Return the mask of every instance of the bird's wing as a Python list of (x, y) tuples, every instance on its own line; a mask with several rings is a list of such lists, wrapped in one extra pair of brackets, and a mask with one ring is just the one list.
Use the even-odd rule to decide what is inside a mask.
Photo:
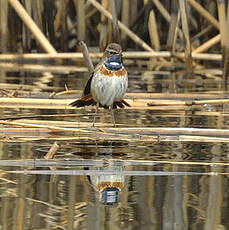
[(93, 72), (90, 76), (90, 77), (87, 82), (83, 92), (83, 96), (90, 95), (91, 93), (91, 82), (94, 75), (94, 74)]

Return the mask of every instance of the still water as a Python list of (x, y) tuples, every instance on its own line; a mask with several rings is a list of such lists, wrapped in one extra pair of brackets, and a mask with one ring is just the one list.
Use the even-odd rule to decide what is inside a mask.
[[(25, 134), (24, 138), (18, 138), (12, 134), (9, 138), (1, 134), (0, 151), (0, 229), (112, 229), (132, 229), (179, 230), (190, 229), (223, 230), (229, 229), (229, 198), (228, 194), (229, 184), (229, 142), (199, 141), (201, 140), (183, 141), (176, 140), (170, 141), (141, 141), (90, 139), (81, 139), (76, 136), (58, 132), (44, 136), (41, 132), (40, 137), (28, 138), (29, 134)], [(122, 127), (187, 127), (229, 129), (229, 110), (226, 106), (206, 106), (197, 111), (174, 112), (147, 110), (139, 111), (132, 109), (116, 111), (117, 123)], [(81, 90), (84, 84), (83, 73), (73, 75), (39, 76), (42, 74), (3, 72), (1, 78), (1, 87), (16, 87), (12, 84), (22, 85), (30, 91), (42, 93), (64, 91), (65, 84), (71, 89)], [(146, 73), (134, 70), (130, 77), (129, 92), (162, 92), (183, 93), (184, 77), (176, 76), (176, 84), (170, 80), (168, 74), (152, 75), (151, 81)], [(1, 118), (24, 116), (42, 115), (42, 119), (71, 122), (91, 122), (93, 110), (89, 109), (69, 110), (59, 110), (0, 108)], [(208, 92), (219, 91), (216, 83), (198, 75), (198, 78), (189, 79), (189, 83), (193, 86), (188, 92)], [(44, 157), (56, 140), (59, 147), (53, 159), (45, 160)], [(71, 113), (80, 113), (80, 117), (44, 117), (51, 114), (66, 114)], [(109, 112), (100, 110), (100, 122), (110, 122)]]

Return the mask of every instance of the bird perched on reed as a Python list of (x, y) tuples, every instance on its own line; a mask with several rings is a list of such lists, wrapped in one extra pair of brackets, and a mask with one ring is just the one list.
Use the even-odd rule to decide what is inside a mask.
[(93, 125), (94, 127), (96, 117), (98, 112), (98, 108), (101, 107), (106, 108), (104, 109), (110, 108), (114, 127), (116, 127), (115, 119), (113, 109), (116, 109), (118, 107), (123, 108), (126, 106), (130, 106), (123, 98), (124, 95), (128, 86), (128, 77), (127, 72), (124, 67), (122, 61), (122, 54), (121, 45), (114, 43), (110, 43), (107, 47), (100, 62), (96, 67), (94, 71), (91, 75), (85, 86), (82, 97), (79, 99), (69, 104), (72, 106), (81, 107), (89, 105), (96, 105), (96, 112), (93, 121)]

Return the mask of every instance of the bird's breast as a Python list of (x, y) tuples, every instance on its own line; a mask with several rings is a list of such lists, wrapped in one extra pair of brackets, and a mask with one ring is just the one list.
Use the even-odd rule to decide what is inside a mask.
[(105, 69), (102, 65), (99, 70), (94, 73), (91, 84), (91, 92), (94, 100), (101, 103), (102, 105), (106, 105), (108, 106), (112, 105), (115, 101), (121, 99), (126, 91), (128, 84), (128, 78), (126, 70), (123, 68), (119, 70), (113, 71)]

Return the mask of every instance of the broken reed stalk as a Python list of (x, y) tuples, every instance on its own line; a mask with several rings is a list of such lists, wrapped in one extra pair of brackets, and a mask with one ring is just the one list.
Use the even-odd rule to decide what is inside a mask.
[(58, 7), (54, 21), (54, 32), (56, 33), (58, 31), (61, 24), (63, 11), (63, 7)]
[[(25, 49), (26, 50), (31, 50), (31, 34), (29, 30), (27, 30), (26, 26), (23, 22), (22, 33), (22, 38), (23, 46)], [(32, 1), (24, 0), (24, 6), (26, 11), (31, 18), (32, 13), (32, 9), (31, 2)]]
[(39, 27), (41, 30), (42, 32), (43, 30), (43, 25), (42, 14), (41, 5), (41, 1), (40, 0), (36, 0), (36, 10), (37, 8), (36, 12), (37, 10), (38, 23)]
[[(0, 54), (0, 60), (6, 61), (21, 60), (26, 59), (24, 60), (37, 59), (42, 59), (40, 60), (47, 59), (81, 59), (83, 58), (83, 54), (81, 53), (72, 53), (68, 52), (70, 53), (58, 53), (54, 55), (46, 53), (33, 53), (15, 54)], [(90, 56), (93, 58), (101, 58), (102, 54), (103, 53), (90, 53)]]
[(217, 20), (205, 9), (198, 3), (194, 0), (187, 0), (190, 5), (195, 9), (207, 20), (216, 28), (219, 29), (219, 24)]
[[(41, 120), (35, 119), (37, 120), (22, 118), (17, 118), (13, 120), (18, 123), (30, 124), (34, 124), (50, 126), (56, 126), (60, 127), (71, 128), (76, 126), (76, 122), (74, 121), (70, 121), (54, 120), (56, 121), (50, 120)], [(90, 126), (90, 123), (85, 122), (79, 123), (81, 124), (77, 124), (78, 128), (81, 127), (79, 128), (85, 127), (85, 124), (89, 124), (87, 125)], [(92, 115), (93, 114), (88, 114), (88, 116)], [(68, 116), (65, 116), (65, 117), (69, 117)], [(57, 115), (56, 118), (58, 118)], [(73, 116), (69, 116), (70, 117), (72, 117)], [(75, 117), (77, 117), (76, 115)], [(47, 117), (48, 119), (48, 116)]]
[[(106, 17), (102, 14), (100, 14), (100, 23), (98, 28), (99, 30), (99, 47), (101, 52), (105, 52), (104, 51), (108, 43), (107, 38), (108, 40), (108, 33), (111, 32), (107, 30), (109, 30), (108, 21)], [(108, 0), (101, 0), (101, 5), (104, 9), (108, 9)]]
[[(214, 95), (209, 96), (205, 95), (208, 100), (191, 100), (194, 96), (194, 95), (189, 96), (189, 99), (190, 100), (183, 100), (181, 95), (174, 96), (173, 98), (179, 99), (181, 100), (174, 100), (163, 99), (159, 100), (159, 97), (163, 97), (163, 94), (160, 94), (157, 96), (153, 94), (139, 94), (134, 94), (134, 95), (130, 93), (126, 95), (127, 98), (125, 98), (132, 107), (137, 107), (143, 109), (149, 109), (151, 108), (146, 106), (162, 106), (166, 105), (171, 106), (171, 105), (176, 106), (180, 105), (187, 106), (195, 105), (212, 104), (229, 104), (229, 99), (222, 98), (218, 99), (214, 99), (217, 97)], [(24, 98), (0, 98), (0, 107), (5, 108), (23, 108), (46, 109), (73, 109), (69, 104), (74, 99), (46, 99)], [(165, 94), (165, 98), (172, 98), (172, 97)], [(155, 100), (151, 100), (154, 96)], [(188, 96), (186, 95), (186, 99), (188, 99)], [(204, 98), (204, 94), (203, 96), (199, 98)], [(195, 96), (198, 96), (197, 93)]]
[(71, 103), (69, 102), (72, 102), (72, 99), (66, 99), (62, 100), (56, 99), (42, 99), (24, 98), (0, 98), (0, 107), (9, 107), (7, 108), (13, 107), (30, 108), (39, 109), (51, 108), (62, 109), (71, 108), (71, 107), (67, 105)]
[(44, 157), (44, 159), (52, 159), (56, 152), (59, 148), (59, 146), (56, 141), (55, 141), (51, 147), (48, 152)]
[[(72, 100), (68, 99), (38, 99), (6, 98), (0, 98), (0, 108), (22, 108), (45, 109), (74, 109), (69, 105)], [(137, 110), (147, 109), (156, 110), (168, 110), (185, 109), (182, 107), (186, 106), (190, 106), (208, 104), (227, 104), (229, 103), (229, 99), (221, 100), (214, 100), (194, 102), (189, 102), (179, 101), (155, 100), (155, 102), (149, 99), (142, 99), (134, 100), (124, 99), (132, 106), (125, 109), (133, 109), (133, 108)]]
[(223, 77), (225, 89), (226, 92), (228, 88), (227, 85), (228, 81), (229, 69), (229, 5), (228, 3), (227, 12), (227, 20), (226, 22), (227, 26), (226, 30), (227, 34), (227, 38), (225, 50), (224, 60)]
[(39, 72), (39, 73), (43, 71), (43, 72), (60, 73), (64, 73), (83, 72), (87, 72), (88, 70), (88, 69), (84, 67), (70, 66), (65, 66), (55, 65), (57, 66), (52, 65), (48, 65), (30, 64), (24, 64), (6, 63), (0, 63), (0, 68), (3, 70), (9, 70), (20, 71), (24, 71)]
[(0, 120), (0, 124), (10, 125), (13, 126), (17, 126), (27, 128), (44, 128), (55, 131), (64, 131), (85, 133), (89, 133), (94, 132), (95, 134), (101, 132), (96, 132), (96, 130), (95, 129), (91, 130), (93, 131), (87, 130), (76, 128), (72, 128), (58, 127), (53, 125), (49, 125), (35, 124), (27, 123), (13, 122)]
[[(126, 93), (124, 98), (129, 99), (154, 99), (159, 100), (157, 99), (172, 100), (178, 99), (183, 100), (197, 100), (204, 99), (208, 100), (213, 99), (228, 99), (228, 97), (224, 97), (226, 96), (221, 93), (221, 91), (213, 91), (210, 93), (177, 93)], [(56, 95), (60, 95), (71, 94), (75, 97), (80, 94), (81, 90), (67, 90), (69, 91), (64, 90), (54, 94), (52, 98), (58, 99), (59, 101), (69, 99), (64, 96), (61, 98), (55, 98)], [(16, 84), (12, 84), (0, 83), (0, 88), (7, 88), (9, 89), (4, 91), (10, 94), (15, 91), (15, 87), (17, 91), (18, 89), (18, 85)], [(22, 89), (22, 93), (25, 93), (25, 97), (23, 98), (27, 99), (32, 96), (35, 99), (40, 100), (39, 98), (41, 97), (41, 93), (37, 92), (31, 92), (23, 91)], [(25, 90), (30, 90), (34, 88), (36, 86), (26, 85), (19, 85)], [(51, 99), (50, 97), (50, 93), (48, 92), (42, 92), (42, 98), (47, 99)], [(51, 89), (54, 87), (49, 87), (47, 88)], [(203, 74), (202, 72), (198, 72), (198, 73)], [(214, 74), (214, 70), (213, 68), (213, 72)], [(208, 71), (210, 70), (205, 70)], [(1, 102), (1, 97), (0, 100)]]
[(175, 50), (176, 39), (177, 37), (178, 24), (180, 19), (180, 11), (178, 11), (178, 8), (177, 1), (172, 1), (171, 6), (171, 11), (172, 9), (171, 16), (171, 21), (168, 33), (168, 36), (166, 46), (167, 50), (171, 51), (173, 54)]
[(220, 32), (221, 36), (221, 45), (223, 50), (224, 50), (226, 45), (227, 39), (227, 31), (226, 16), (225, 1), (223, 0), (219, 0), (217, 1), (218, 9), (219, 25)]
[(222, 136), (229, 137), (229, 130), (225, 129), (218, 129), (198, 128), (179, 128), (169, 127), (165, 127), (157, 128), (159, 127), (151, 128), (121, 128), (121, 127), (117, 129), (113, 128), (103, 128), (104, 133), (109, 133), (111, 130), (114, 134), (115, 133), (114, 131), (116, 130), (125, 134), (125, 135), (129, 134), (144, 135), (149, 135), (153, 134), (162, 135), (188, 135), (199, 136), (197, 135), (204, 136)]
[[(57, 141), (77, 141), (75, 142), (93, 140), (91, 141), (100, 140), (119, 140), (133, 142), (137, 141), (139, 144), (139, 141), (148, 142), (146, 141), (153, 142), (171, 142), (175, 141), (175, 142), (179, 141), (184, 142), (188, 141), (189, 142), (209, 142), (211, 143), (216, 142), (221, 143), (219, 142), (229, 143), (228, 135), (223, 135), (222, 137), (218, 136), (214, 136), (214, 134), (208, 135), (192, 135), (186, 134), (182, 135), (178, 134), (166, 134), (162, 133), (158, 134), (153, 132), (149, 134), (139, 134), (138, 132), (125, 134), (125, 130), (120, 131), (124, 134), (111, 132), (109, 133), (101, 133), (97, 136), (92, 132), (85, 135), (80, 135), (80, 133), (75, 133), (78, 135), (72, 135), (72, 131), (63, 133), (61, 130), (58, 134), (55, 129), (55, 136), (49, 133), (54, 131), (50, 129), (38, 128), (5, 128), (1, 129), (2, 137), (0, 135), (0, 140), (3, 142), (33, 141), (36, 140), (46, 139)], [(91, 125), (83, 123), (85, 128)], [(101, 127), (107, 126), (109, 125), (101, 123)], [(97, 129), (99, 130), (99, 126)]]
[(75, 0), (74, 2), (77, 13), (77, 37), (79, 41), (84, 41), (86, 37), (86, 29), (85, 12), (85, 0), (77, 0), (77, 1)]
[[(28, 54), (0, 54), (0, 61), (12, 61), (21, 60), (26, 59), (24, 60), (40, 59), (44, 60), (45, 59), (82, 59), (84, 54), (80, 53), (59, 53), (54, 55), (50, 54), (32, 54), (26, 53)], [(123, 58), (128, 58), (132, 59), (139, 58), (145, 58), (162, 57), (169, 58), (173, 57), (184, 58), (185, 54), (181, 52), (172, 53), (168, 51), (151, 52), (143, 51), (136, 51), (134, 52), (130, 51), (128, 52), (123, 52)], [(192, 58), (198, 60), (220, 61), (222, 61), (222, 56), (221, 54), (201, 53), (192, 53)], [(98, 59), (102, 57), (103, 53), (91, 53), (88, 55), (92, 58)]]
[(89, 72), (89, 76), (90, 75), (92, 74), (94, 70), (94, 66), (90, 57), (88, 49), (86, 44), (84, 43), (86, 42), (80, 41), (79, 43), (81, 50), (83, 54), (84, 60)]
[(201, 100), (197, 101), (199, 100), (193, 101), (162, 101), (156, 100), (146, 104), (149, 106), (158, 106), (165, 105), (163, 106), (170, 105), (182, 105), (189, 106), (196, 105), (213, 104), (217, 105), (218, 104), (229, 104), (229, 99), (220, 99), (216, 100), (212, 99), (214, 100)]
[[(126, 134), (119, 134), (115, 133), (114, 135), (111, 131), (109, 134), (105, 133), (104, 133), (103, 129), (102, 129), (98, 127), (89, 129), (90, 126), (91, 128), (91, 123), (86, 125), (84, 128), (70, 128), (58, 127), (54, 125), (53, 125), (33, 124), (29, 123), (11, 122), (5, 121), (0, 120), (0, 124), (4, 124), (6, 125), (24, 127), (21, 131), (25, 131), (19, 135), (17, 135), (17, 138), (22, 137), (27, 137), (25, 129), (26, 127), (31, 128), (37, 128), (46, 129), (50, 130), (46, 132), (58, 132), (56, 131), (65, 132), (72, 132), (79, 135), (75, 139), (79, 140), (82, 139), (86, 140), (90, 139), (91, 140), (95, 140), (96, 138), (101, 139), (101, 138), (106, 139), (106, 138), (111, 139), (109, 138), (117, 139), (121, 139), (126, 138)], [(5, 132), (7, 138), (8, 135), (10, 138), (10, 134), (6, 133)], [(63, 133), (62, 135), (62, 139), (66, 139), (63, 137)], [(38, 131), (38, 135), (40, 136), (40, 134)], [(80, 133), (83, 136), (79, 136)], [(104, 126), (103, 122), (101, 124)], [(13, 135), (14, 135), (15, 138), (15, 132)], [(20, 132), (20, 128), (18, 131)], [(74, 138), (73, 136), (72, 139), (74, 139)]]
[(208, 49), (219, 42), (221, 39), (221, 35), (219, 34), (214, 37), (210, 39), (206, 42), (201, 45), (192, 51), (192, 54), (195, 54), (200, 53), (207, 50)]
[[(158, 141), (162, 141), (164, 136), (171, 136), (169, 135), (175, 136), (172, 140), (180, 140), (176, 137), (185, 136), (192, 136), (196, 137), (200, 136), (208, 138), (218, 138), (220, 137), (228, 139), (229, 135), (229, 130), (225, 129), (220, 129), (198, 128), (181, 128), (167, 127), (157, 128), (159, 127), (151, 128), (137, 128), (119, 127), (118, 129), (114, 128), (103, 127), (102, 129), (96, 129), (94, 128), (88, 129), (88, 127), (84, 128), (69, 128), (59, 127), (52, 125), (46, 125), (26, 123), (14, 122), (4, 121), (0, 120), (0, 124), (23, 127), (34, 128), (42, 128), (42, 129), (46, 128), (52, 131), (72, 132), (84, 135), (85, 138), (97, 138), (95, 137), (102, 138), (111, 137), (116, 138), (116, 137), (120, 139), (121, 137), (131, 141), (134, 139), (144, 140), (151, 139), (152, 141), (152, 137), (158, 139)], [(79, 138), (80, 136), (74, 137)]]
[(57, 53), (56, 51), (46, 38), (41, 31), (28, 14), (22, 5), (17, 1), (19, 0), (8, 0), (8, 1), (15, 10), (16, 11), (18, 15), (26, 25), (33, 34), (36, 39), (37, 39), (39, 43), (44, 49), (47, 53), (51, 54), (55, 54)]
[(179, 0), (179, 5), (181, 13), (181, 18), (182, 28), (184, 36), (185, 44), (185, 52), (187, 68), (190, 71), (192, 68), (192, 64), (191, 47), (189, 35), (188, 19), (187, 16), (187, 4), (186, 0)]
[[(62, 118), (66, 117), (70, 118), (71, 117), (77, 117), (84, 116), (84, 114), (77, 114), (73, 113), (75, 114), (49, 114), (33, 115), (18, 115), (5, 117), (0, 120), (19, 120), (21, 121), (25, 119), (44, 118), (44, 117), (47, 118), (58, 118), (62, 117)], [(35, 120), (38, 122), (39, 122), (39, 120)], [(32, 122), (32, 120), (29, 121)], [(217, 112), (216, 115), (218, 114)], [(75, 121), (74, 124), (75, 126)], [(90, 115), (89, 113), (88, 115)]]
[(221, 45), (223, 53), (224, 65), (223, 79), (224, 79), (222, 88), (225, 90), (227, 89), (227, 83), (228, 67), (229, 48), (227, 44), (229, 43), (228, 40), (229, 39), (227, 22), (226, 18), (226, 14), (225, 1), (223, 0), (219, 0), (217, 1), (218, 11), (219, 23), (220, 27), (221, 41)]
[(136, 99), (152, 99), (154, 98), (156, 100), (162, 99), (167, 100), (176, 100), (174, 99), (187, 100), (204, 99), (208, 100), (213, 99), (224, 99), (225, 96), (221, 94), (222, 93), (217, 94), (214, 92), (210, 93), (178, 93), (180, 94), (174, 93), (127, 93), (125, 94), (127, 98)]
[(149, 33), (152, 46), (156, 49), (154, 50), (160, 50), (160, 42), (158, 32), (156, 19), (155, 15), (154, 10), (151, 10), (149, 17), (148, 25), (148, 29)]
[[(43, 17), (45, 18), (46, 24), (46, 33), (51, 44), (56, 44), (56, 40), (54, 28), (54, 19), (55, 9), (55, 5), (54, 1), (50, 0), (45, 0), (47, 1), (43, 1), (44, 10), (43, 13)], [(65, 33), (62, 34), (61, 39), (63, 36), (67, 36), (65, 31)], [(62, 24), (63, 26), (63, 23)]]
[[(129, 29), (130, 21), (130, 3), (131, 5), (130, 1), (122, 1), (122, 9), (121, 16), (123, 24), (127, 26)], [(121, 32), (121, 40), (122, 48), (124, 48), (125, 50), (127, 42), (127, 38), (126, 34), (122, 31)]]
[[(138, 99), (152, 99), (161, 100), (159, 99), (168, 100), (198, 100), (203, 99), (207, 100), (214, 99), (228, 99), (228, 96), (227, 98), (219, 91), (220, 92), (204, 93), (178, 93), (180, 94), (172, 93), (125, 93), (127, 100), (128, 98), (133, 100)], [(17, 91), (18, 89), (18, 85), (16, 84), (8, 84), (0, 83), (0, 88), (7, 88), (10, 90), (5, 90), (1, 89), (3, 92), (4, 90), (6, 95), (13, 95), (11, 94), (15, 92), (15, 87)], [(57, 99), (55, 96), (59, 96), (67, 94), (72, 94), (72, 97), (75, 97), (80, 94), (81, 90), (70, 90), (66, 91), (61, 91), (57, 93), (53, 94), (53, 98)], [(40, 100), (39, 98), (41, 97), (41, 93), (33, 92), (27, 92), (23, 91), (21, 92), (25, 94), (25, 99), (31, 98), (31, 96), (35, 99)], [(19, 85), (25, 90), (31, 90), (35, 88), (35, 86), (27, 85)], [(42, 92), (42, 98), (47, 99), (51, 99), (50, 97), (50, 93), (48, 92)], [(60, 102), (61, 104), (61, 100), (65, 100), (65, 99), (64, 95), (62, 98), (58, 99)], [(53, 89), (53, 87), (48, 87), (49, 89)], [(1, 97), (0, 100), (1, 102)], [(20, 99), (15, 99), (18, 100)]]
[(203, 36), (207, 35), (211, 30), (213, 26), (210, 24), (208, 26), (204, 28), (199, 32), (193, 36), (192, 35), (191, 41), (196, 41), (194, 40), (199, 39)]
[(2, 1), (2, 0), (0, 2), (0, 34), (0, 48), (1, 52), (6, 52), (7, 50), (7, 43), (9, 34), (8, 33), (8, 4), (7, 0)]
[[(74, 109), (73, 107), (69, 106), (73, 99), (45, 99), (17, 98), (0, 98), (0, 108), (15, 108), (15, 107), (20, 108), (24, 108), (43, 109)], [(130, 100), (127, 99), (128, 102), (132, 107), (128, 108), (130, 109), (133, 107), (146, 108), (147, 108), (147, 102), (150, 102), (150, 100), (140, 100), (136, 101)]]
[(108, 33), (108, 40), (109, 44), (110, 42), (114, 42), (120, 44), (121, 44), (121, 39), (120, 32), (118, 28), (117, 21), (118, 23), (116, 2), (115, 0), (109, 0), (110, 10), (112, 14), (112, 37), (111, 35), (110, 37)]

